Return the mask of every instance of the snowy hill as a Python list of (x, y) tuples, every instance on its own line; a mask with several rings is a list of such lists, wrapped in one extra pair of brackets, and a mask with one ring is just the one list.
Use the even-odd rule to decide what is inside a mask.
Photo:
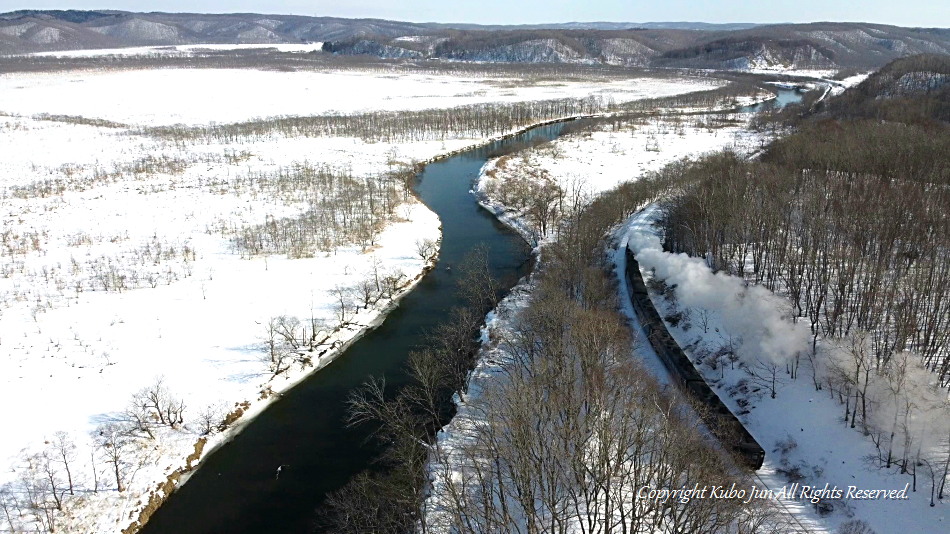
[(770, 71), (797, 69), (835, 70), (849, 68), (871, 70), (899, 57), (923, 53), (950, 54), (950, 29), (907, 28), (867, 23), (821, 23), (772, 25), (683, 23), (679, 22), (635, 23), (576, 22), (559, 24), (496, 26), (464, 24), (426, 24), (370, 19), (251, 14), (139, 13), (115, 11), (53, 11), (21, 10), (0, 15), (0, 53), (12, 53), (138, 46), (231, 43), (281, 43), (326, 42), (326, 49), (339, 54), (376, 56), (386, 58), (425, 58), (488, 62), (609, 64), (613, 65)]

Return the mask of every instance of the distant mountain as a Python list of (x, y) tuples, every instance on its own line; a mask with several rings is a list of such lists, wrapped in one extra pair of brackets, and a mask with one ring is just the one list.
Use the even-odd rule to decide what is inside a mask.
[(688, 46), (694, 44), (703, 34), (690, 31), (648, 30), (545, 30), (444, 30), (423, 35), (401, 36), (396, 38), (356, 37), (345, 40), (324, 43), (324, 51), (340, 54), (360, 54), (369, 52), (382, 57), (403, 57), (403, 51), (410, 51), (416, 57), (462, 61), (552, 63), (603, 63), (633, 66), (648, 66), (660, 53), (661, 46)]
[[(343, 40), (358, 37), (389, 38), (434, 33), (444, 30), (619, 30), (645, 28), (721, 31), (752, 28), (753, 24), (715, 24), (688, 22), (635, 23), (591, 22), (506, 26), (465, 24), (410, 23), (373, 19), (353, 19), (280, 15), (241, 14), (135, 13), (111, 10), (86, 11), (76, 10), (20, 10), (0, 15), (0, 53), (11, 53), (90, 48), (111, 48), (128, 46), (227, 43), (281, 43), (307, 41)], [(383, 43), (366, 49), (388, 50)], [(391, 55), (402, 56), (406, 53), (390, 50)]]
[(318, 42), (364, 36), (389, 37), (430, 32), (431, 28), (425, 25), (373, 19), (347, 19), (331, 17), (310, 17), (285, 15), (157, 13), (134, 13), (115, 11), (47, 11), (26, 10), (0, 14), (0, 53), (20, 53), (40, 51), (94, 48), (110, 48), (131, 46), (230, 43), (277, 43)]
[(675, 64), (679, 66), (767, 67), (771, 65), (786, 65), (804, 68), (877, 68), (896, 58), (923, 53), (950, 54), (950, 29), (905, 28), (878, 24), (817, 22), (806, 24), (789, 24), (764, 26), (717, 35), (697, 46), (665, 51), (659, 64)]
[(640, 23), (586, 22), (517, 26), (484, 26), (459, 24), (411, 23), (372, 19), (249, 14), (136, 13), (117, 11), (49, 11), (23, 10), (0, 15), (0, 53), (131, 46), (230, 43), (266, 43), (325, 42), (325, 51), (340, 54), (376, 56), (386, 58), (418, 58), (468, 61), (568, 63), (751, 70), (877, 68), (894, 59), (918, 53), (950, 54), (950, 29), (905, 28), (866, 23), (822, 23), (769, 25), (674, 22)]
[(762, 24), (744, 23), (715, 23), (693, 22), (649, 22), (634, 25), (635, 27), (653, 29), (679, 29), (694, 30), (717, 31), (727, 31), (747, 29), (762, 26)]
[(658, 29), (672, 29), (718, 31), (725, 31), (747, 29), (759, 26), (759, 24), (745, 23), (715, 23), (693, 22), (569, 22), (567, 23), (531, 24), (515, 25), (490, 25), (447, 23), (430, 23), (429, 25), (435, 28), (442, 28), (480, 30), (519, 30), (542, 29), (592, 30)]
[(418, 36), (389, 38), (361, 36), (325, 44), (325, 50), (340, 54), (371, 53), (385, 57), (399, 57), (406, 51), (417, 57), (471, 61), (580, 63), (637, 66), (755, 70), (877, 68), (896, 58), (922, 53), (950, 54), (950, 30), (910, 28), (860, 23), (813, 23), (760, 26), (737, 30), (631, 29), (625, 30), (535, 29), (483, 31), (465, 30), (445, 30)]

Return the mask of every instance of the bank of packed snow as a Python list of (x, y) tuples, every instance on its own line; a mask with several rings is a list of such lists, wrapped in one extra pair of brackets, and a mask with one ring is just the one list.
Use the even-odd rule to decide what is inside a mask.
[[(406, 290), (425, 268), (414, 243), (439, 237), (438, 220), (427, 208), (411, 200), (397, 209), (396, 219), (371, 246), (339, 245), (334, 251), (298, 259), (272, 255), (247, 258), (233, 251), (227, 231), (301, 213), (306, 203), (270, 195), (240, 182), (250, 176), (271, 176), (299, 165), (328, 166), (360, 178), (476, 143), (479, 139), (408, 143), (368, 143), (352, 138), (295, 139), (271, 134), (225, 144), (218, 141), (176, 142), (129, 133), (139, 127), (160, 124), (226, 122), (258, 117), (378, 109), (418, 109), (481, 102), (600, 95), (620, 101), (700, 90), (709, 86), (689, 80), (631, 80), (623, 82), (546, 84), (513, 88), (496, 80), (440, 76), (171, 69), (0, 75), (0, 142), (5, 148), (0, 170), (4, 255), (0, 257), (0, 404), (10, 408), (0, 444), (0, 486), (17, 481), (45, 450), (49, 457), (58, 432), (65, 432), (71, 472), (81, 497), (67, 499), (65, 531), (114, 532), (126, 527), (148, 500), (147, 492), (185, 463), (202, 431), (201, 418), (217, 421), (246, 401), (245, 413), (254, 415), (268, 402), (261, 390), (283, 390), (339, 354), (340, 346), (379, 320), (390, 299), (348, 318), (348, 326), (339, 329), (338, 289), (351, 287), (374, 272), (400, 273)], [(170, 394), (184, 402), (183, 430), (156, 429), (159, 439), (134, 446), (124, 460), (125, 492), (117, 492), (111, 468), (93, 447), (90, 432), (104, 423), (121, 418), (133, 394), (160, 381)], [(317, 321), (328, 335), (311, 367), (297, 365), (273, 379), (261, 359), (266, 322), (281, 315)], [(227, 437), (213, 431), (205, 451)], [(57, 479), (64, 478), (63, 466), (53, 459)], [(73, 117), (52, 119), (33, 116), (40, 113)], [(110, 125), (85, 119), (113, 121), (124, 125)]]
[[(748, 286), (737, 277), (711, 272), (702, 260), (663, 252), (653, 223), (660, 214), (655, 205), (631, 218), (618, 233), (619, 244), (615, 259), (620, 277), (625, 265), (624, 248), (628, 245), (637, 253), (645, 279), (665, 279), (669, 285), (675, 284), (676, 303), (652, 294), (663, 318), (687, 312), (670, 331), (720, 397), (741, 420), (766, 451), (765, 465), (759, 471), (759, 482), (776, 492), (799, 483), (795, 498), (776, 499), (794, 514), (806, 532), (834, 532), (843, 522), (854, 519), (866, 521), (877, 534), (947, 531), (947, 503), (938, 500), (935, 508), (930, 507), (930, 479), (922, 473), (917, 480), (917, 492), (913, 492), (913, 476), (899, 473), (897, 468), (879, 469), (876, 449), (869, 439), (842, 421), (843, 406), (826, 392), (814, 389), (810, 362), (802, 356), (797, 379), (790, 379), (784, 363), (793, 361), (795, 351), (806, 353), (810, 350), (809, 329), (803, 323), (791, 321), (788, 302), (762, 288)], [(801, 486), (824, 488), (841, 491), (822, 500), (834, 510), (819, 510), (801, 495)], [(861, 490), (902, 490), (908, 486), (907, 499), (853, 498)], [(648, 365), (662, 375), (667, 374), (658, 357), (649, 354)], [(771, 398), (771, 364), (779, 364), (775, 398)], [(632, 322), (639, 326), (631, 308), (626, 308)]]

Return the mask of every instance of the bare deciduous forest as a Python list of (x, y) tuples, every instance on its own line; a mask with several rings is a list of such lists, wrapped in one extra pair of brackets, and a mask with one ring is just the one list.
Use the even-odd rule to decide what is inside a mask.
[[(492, 359), (502, 359), (500, 372), (475, 402), (476, 421), (466, 429), (466, 445), (459, 450), (424, 445), (441, 421), (432, 399), (466, 389), (474, 359), (474, 334), (483, 319), (476, 309), (458, 312), (462, 318), (452, 330), (462, 336), (433, 335), (433, 339), (454, 339), (468, 351), (438, 349), (414, 357), (411, 368), (416, 380), (391, 399), (380, 382), (371, 382), (352, 399), (352, 423), (377, 425), (380, 439), (397, 444), (381, 462), (393, 471), (385, 475), (367, 472), (330, 497), (324, 521), (336, 532), (400, 532), (416, 529), (435, 532), (652, 532), (662, 526), (690, 532), (731, 532), (735, 527), (756, 532), (786, 532), (786, 517), (758, 501), (746, 506), (734, 500), (659, 501), (635, 498), (630, 492), (641, 487), (679, 487), (695, 483), (748, 484), (698, 430), (683, 398), (657, 385), (654, 378), (630, 357), (632, 334), (618, 310), (617, 287), (604, 253), (608, 229), (671, 188), (670, 175), (658, 175), (624, 185), (597, 198), (560, 223), (559, 240), (547, 246), (531, 291), (531, 300), (510, 331), (494, 331)], [(418, 457), (427, 457), (432, 464), (428, 475), (420, 470)], [(438, 497), (425, 500), (429, 483)]]
[(880, 467), (896, 465), (915, 476), (922, 470), (933, 497), (943, 499), (947, 471), (947, 388), (950, 384), (950, 224), (946, 207), (950, 205), (950, 132), (944, 118), (950, 64), (946, 57), (925, 56), (896, 61), (839, 99), (831, 100), (810, 117), (796, 120), (798, 131), (774, 143), (759, 161), (745, 161), (726, 153), (671, 170), (680, 182), (680, 193), (666, 202), (664, 229), (669, 249), (704, 258), (712, 268), (743, 277), (789, 298), (794, 318), (809, 324), (813, 337), (811, 360), (813, 385), (841, 401), (845, 424), (869, 434), (877, 447)]

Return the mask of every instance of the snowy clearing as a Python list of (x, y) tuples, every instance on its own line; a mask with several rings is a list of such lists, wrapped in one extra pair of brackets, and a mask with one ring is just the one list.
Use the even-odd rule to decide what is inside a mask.
[(483, 205), (521, 233), (531, 243), (537, 244), (546, 237), (555, 237), (556, 228), (550, 236), (541, 235), (537, 222), (533, 220), (528, 208), (505, 196), (504, 192), (513, 183), (525, 178), (537, 183), (553, 183), (567, 194), (565, 211), (570, 212), (576, 203), (581, 203), (626, 181), (634, 180), (648, 172), (658, 170), (670, 162), (686, 157), (693, 158), (728, 147), (738, 153), (750, 153), (761, 147), (764, 137), (746, 129), (744, 124), (750, 114), (738, 114), (733, 116), (658, 117), (640, 120), (616, 130), (606, 126), (591, 132), (566, 135), (550, 143), (488, 162), (482, 171), (477, 187)]

